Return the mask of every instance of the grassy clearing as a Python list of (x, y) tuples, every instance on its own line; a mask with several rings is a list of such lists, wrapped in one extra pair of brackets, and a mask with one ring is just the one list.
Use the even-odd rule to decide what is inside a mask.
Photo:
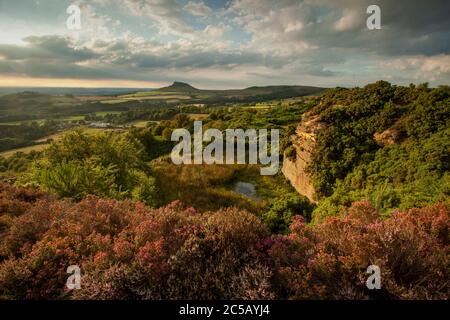
[(122, 114), (124, 112), (122, 111), (102, 111), (98, 112), (95, 112), (96, 116), (104, 116), (110, 114), (114, 115), (118, 114)]
[(158, 95), (156, 96), (151, 96), (137, 97), (127, 98), (128, 101), (132, 101), (151, 100), (187, 100), (191, 99), (191, 97), (187, 95)]
[(135, 121), (137, 122), (132, 122), (131, 125), (138, 128), (143, 128), (147, 127), (147, 125), (149, 121)]
[(179, 200), (203, 211), (216, 210), (220, 208), (233, 206), (243, 208), (251, 212), (258, 212), (264, 205), (264, 201), (254, 201), (239, 194), (229, 188), (240, 170), (245, 170), (246, 166), (232, 165), (184, 165), (180, 166), (164, 161), (155, 161), (152, 166), (160, 190), (160, 194), (164, 203), (169, 203), (175, 200)]
[(45, 150), (48, 146), (48, 144), (44, 143), (42, 144), (41, 144), (25, 147), (10, 150), (0, 153), (0, 156), (7, 158), (14, 155), (16, 153), (20, 152), (25, 154), (29, 153), (33, 151), (37, 151), (37, 152)]
[(165, 94), (143, 95), (133, 95), (121, 96), (116, 99), (110, 99), (101, 101), (101, 103), (106, 104), (117, 104), (125, 102), (134, 101), (157, 100), (166, 100), (174, 102), (182, 100), (188, 100), (192, 99), (192, 97), (184, 94), (169, 94), (165, 93)]
[(85, 119), (85, 115), (76, 115), (68, 117), (67, 117), (62, 120), (64, 121), (78, 121), (83, 120)]
[(128, 99), (107, 99), (109, 100), (105, 100), (99, 101), (103, 104), (117, 104), (129, 101)]
[(130, 94), (122, 95), (118, 97), (121, 98), (126, 98), (145, 97), (152, 96), (171, 95), (177, 95), (180, 93), (176, 92), (172, 92), (148, 91), (141, 91), (143, 92), (138, 92)]
[[(292, 191), (292, 188), (281, 175), (269, 176), (261, 176), (259, 166), (255, 165), (184, 165), (180, 166), (172, 164), (169, 161), (157, 160), (152, 163), (152, 170), (155, 176), (165, 204), (178, 199), (203, 211), (216, 210), (225, 207), (238, 207), (249, 211), (255, 213), (261, 212), (265, 207), (270, 199), (275, 198)], [(245, 182), (252, 183), (256, 188), (258, 199), (250, 199), (234, 191), (234, 187), (237, 182)]]
[(37, 124), (42, 124), (48, 119), (37, 119), (33, 120), (28, 120), (14, 121), (0, 122), (0, 125), (15, 125), (28, 124), (34, 122), (39, 123)]

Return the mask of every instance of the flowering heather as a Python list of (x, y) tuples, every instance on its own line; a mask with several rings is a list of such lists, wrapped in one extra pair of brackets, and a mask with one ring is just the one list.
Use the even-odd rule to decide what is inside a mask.
[[(449, 209), (442, 204), (394, 213), (389, 219), (382, 219), (369, 202), (354, 203), (345, 215), (328, 218), (314, 226), (306, 224), (302, 217), (296, 216), (287, 235), (270, 235), (267, 228), (255, 215), (234, 208), (201, 214), (177, 201), (158, 209), (151, 209), (138, 202), (110, 200), (89, 197), (77, 203), (69, 200), (58, 200), (42, 192), (5, 185), (0, 185), (0, 299), (240, 299), (446, 299), (449, 295)], [(67, 277), (66, 268), (70, 265), (79, 265), (82, 273), (81, 289), (70, 291), (65, 287)], [(367, 267), (374, 264), (381, 268), (381, 290), (368, 290), (365, 285)]]

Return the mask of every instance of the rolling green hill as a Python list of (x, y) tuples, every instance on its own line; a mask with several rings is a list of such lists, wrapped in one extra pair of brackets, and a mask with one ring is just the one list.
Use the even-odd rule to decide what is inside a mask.
[(269, 86), (259, 87), (255, 86), (244, 89), (218, 90), (205, 90), (196, 88), (186, 83), (180, 82), (174, 82), (172, 85), (151, 91), (138, 92), (130, 95), (122, 96), (127, 98), (138, 97), (150, 97), (155, 100), (160, 96), (161, 100), (181, 98), (184, 100), (191, 100), (196, 102), (205, 103), (236, 102), (251, 102), (287, 98), (323, 93), (324, 88), (305, 86)]
[(188, 84), (180, 82), (175, 82), (170, 86), (150, 91), (142, 91), (124, 95), (114, 96), (108, 96), (104, 102), (95, 95), (92, 100), (71, 95), (54, 95), (32, 92), (24, 92), (0, 96), (0, 123), (9, 123), (32, 120), (52, 119), (77, 115), (84, 115), (95, 112), (108, 111), (125, 111), (135, 107), (145, 107), (179, 103), (193, 103), (214, 104), (225, 103), (258, 102), (317, 94), (325, 90), (317, 87), (301, 86), (282, 86), (252, 87), (240, 90), (206, 90), (198, 89)]
[(118, 110), (124, 110), (123, 106), (113, 107), (96, 102), (88, 102), (82, 101), (72, 95), (54, 95), (32, 92), (23, 92), (0, 96), (0, 123), (8, 123), (32, 120), (54, 119), (60, 117), (66, 117), (76, 115), (82, 115), (99, 111), (108, 111), (114, 108)]
[(18, 115), (27, 115), (32, 118), (35, 118), (41, 114), (57, 113), (61, 110), (72, 108), (81, 103), (77, 99), (70, 95), (56, 96), (32, 92), (21, 92), (23, 93), (7, 94), (9, 95), (0, 96), (0, 119), (4, 117)]

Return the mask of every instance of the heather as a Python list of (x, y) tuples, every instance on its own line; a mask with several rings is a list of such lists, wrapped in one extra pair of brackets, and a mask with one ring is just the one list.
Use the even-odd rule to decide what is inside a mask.
[[(328, 90), (319, 96), (230, 105), (189, 106), (135, 110), (119, 115), (89, 115), (93, 119), (102, 118), (112, 122), (116, 128), (92, 130), (83, 127), (71, 131), (80, 120), (74, 120), (42, 150), (0, 157), (0, 299), (447, 299), (449, 295), (448, 217), (449, 213), (449, 87), (430, 88), (426, 85), (403, 87), (380, 81), (361, 88)], [(174, 144), (169, 138), (175, 128), (184, 128), (192, 132), (194, 120), (202, 119), (205, 128), (280, 129), (280, 152), (294, 162), (299, 149), (292, 143), (300, 128), (312, 118), (319, 119), (308, 168), (298, 167), (293, 174), (309, 173), (316, 191), (316, 204), (295, 190), (281, 172), (274, 176), (261, 176), (259, 165), (176, 165), (171, 162), (170, 152)], [(71, 265), (81, 266), (82, 285), (80, 290), (68, 290), (66, 268)], [(365, 282), (369, 276), (366, 271), (371, 264), (381, 268), (381, 290), (369, 290)], [(236, 187), (244, 184), (254, 188), (250, 195)], [(124, 126), (134, 120), (142, 121), (144, 126)]]
[[(341, 216), (328, 218), (313, 226), (306, 223), (303, 217), (295, 215), (287, 234), (270, 234), (267, 226), (254, 215), (242, 209), (230, 208), (203, 213), (178, 201), (157, 209), (150, 208), (140, 202), (105, 199), (89, 196), (79, 202), (67, 199), (58, 199), (44, 192), (2, 184), (0, 188), (0, 298), (5, 299), (280, 299), (445, 299), (449, 294), (449, 211), (447, 205), (441, 204), (395, 212), (387, 219), (381, 218), (379, 212), (368, 202), (356, 202)], [(82, 290), (69, 291), (65, 288), (66, 268), (72, 264), (78, 264), (82, 270)], [(382, 270), (382, 290), (367, 290), (365, 284), (367, 266), (377, 264)]]

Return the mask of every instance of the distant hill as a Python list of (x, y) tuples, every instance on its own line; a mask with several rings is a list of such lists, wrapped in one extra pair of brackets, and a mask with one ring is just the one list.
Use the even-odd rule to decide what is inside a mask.
[(71, 94), (57, 95), (30, 91), (0, 95), (0, 123), (30, 120), (62, 118), (74, 115), (83, 115), (94, 112), (119, 110), (123, 111), (145, 102), (145, 106), (162, 106), (181, 103), (188, 103), (218, 105), (225, 103), (251, 103), (319, 94), (326, 89), (317, 87), (305, 86), (267, 86), (259, 87), (255, 86), (244, 89), (222, 90), (205, 90), (196, 88), (187, 83), (175, 82), (171, 85), (160, 89), (140, 91), (108, 97), (109, 101), (117, 101), (117, 104), (102, 103), (96, 100), (90, 101), (81, 99), (77, 96)]
[(9, 94), (27, 92), (39, 93), (51, 95), (62, 95), (71, 94), (75, 96), (101, 96), (122, 95), (139, 91), (146, 90), (148, 88), (87, 88), (65, 87), (0, 87), (0, 96)]
[[(255, 86), (243, 89), (219, 90), (205, 90), (196, 88), (187, 83), (179, 82), (174, 82), (172, 85), (148, 92), (148, 94), (155, 98), (159, 95), (164, 96), (170, 94), (187, 95), (193, 100), (205, 102), (227, 102), (260, 101), (274, 99), (287, 98), (317, 94), (321, 93), (325, 90), (324, 88), (309, 86), (290, 86), (286, 85), (278, 86)], [(145, 96), (147, 92), (137, 92), (136, 96)]]
[(94, 103), (84, 103), (72, 95), (52, 95), (34, 92), (23, 92), (3, 95), (0, 96), (0, 123), (16, 121), (44, 119), (69, 116), (107, 110), (111, 110), (111, 106)]
[(35, 117), (41, 114), (49, 114), (58, 112), (65, 109), (70, 109), (81, 103), (71, 95), (57, 96), (33, 92), (23, 92), (21, 93), (17, 93), (0, 96), (0, 119), (7, 116), (22, 115), (26, 115)]
[(161, 88), (155, 91), (168, 92), (173, 92), (184, 93), (197, 92), (202, 91), (186, 83), (180, 82), (174, 82), (172, 85), (167, 87)]

